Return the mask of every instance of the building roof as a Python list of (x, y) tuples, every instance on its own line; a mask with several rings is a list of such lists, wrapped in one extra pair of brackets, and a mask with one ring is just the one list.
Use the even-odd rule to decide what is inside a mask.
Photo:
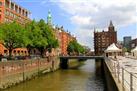
[(137, 51), (137, 45), (135, 48), (130, 51), (132, 52)]
[(7, 50), (6, 46), (5, 48), (1, 43), (0, 46), (0, 54), (1, 54), (5, 51), (3, 50)]
[(105, 51), (106, 52), (116, 52), (123, 51), (117, 47), (115, 43), (113, 43), (109, 46), (108, 47)]
[(27, 51), (27, 48), (16, 48), (13, 50), (19, 51), (17, 50), (22, 51)]
[(0, 49), (3, 48), (1, 49), (7, 50), (7, 49), (4, 45), (0, 44)]

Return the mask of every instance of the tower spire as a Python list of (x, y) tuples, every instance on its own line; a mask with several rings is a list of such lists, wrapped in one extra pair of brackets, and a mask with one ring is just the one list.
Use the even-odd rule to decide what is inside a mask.
[(109, 27), (114, 27), (111, 19), (110, 22)]
[(96, 28), (94, 26), (94, 34), (96, 32)]
[(110, 32), (115, 31), (115, 29), (113, 25), (112, 20), (110, 20), (110, 25), (109, 23), (108, 31), (112, 31)]
[(52, 25), (52, 18), (51, 11), (49, 9), (47, 19), (47, 23), (50, 25)]

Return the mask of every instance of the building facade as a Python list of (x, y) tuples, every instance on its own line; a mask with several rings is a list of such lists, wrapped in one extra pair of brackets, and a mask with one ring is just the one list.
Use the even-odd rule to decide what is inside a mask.
[(131, 36), (125, 36), (123, 39), (123, 47), (125, 47), (129, 52), (131, 49), (131, 39), (132, 41)]
[(69, 46), (70, 41), (76, 40), (76, 38), (72, 35), (69, 33), (65, 31), (64, 31), (63, 27), (61, 27), (61, 31), (59, 33), (59, 38), (58, 36), (59, 42), (59, 47), (61, 51), (61, 55), (67, 55), (68, 54), (67, 50), (68, 44)]
[(94, 45), (95, 55), (102, 55), (108, 46), (113, 43), (117, 43), (117, 32), (115, 30), (115, 26), (114, 28), (113, 24), (111, 20), (108, 28), (108, 31), (104, 31), (104, 29), (102, 32), (98, 32), (94, 31)]
[(56, 26), (54, 30), (55, 35), (58, 40), (59, 44), (59, 48), (58, 51), (59, 49), (59, 54), (63, 55), (67, 55), (68, 54), (67, 50), (68, 44), (69, 46), (70, 41), (76, 40), (76, 37), (75, 37), (68, 32), (65, 31), (63, 27), (64, 26), (60, 27)]
[(136, 47), (137, 45), (137, 38), (136, 38), (132, 40), (131, 43), (131, 47), (132, 49)]
[[(0, 0), (0, 23), (5, 23), (5, 22), (9, 23), (15, 21), (20, 24), (23, 25), (30, 21), (30, 18), (29, 17), (30, 13), (27, 9), (23, 8), (11, 0)], [(19, 55), (17, 56), (22, 55), (28, 55), (28, 52), (26, 48), (16, 48), (18, 49), (14, 49), (12, 53), (14, 55), (12, 56)], [(7, 56), (8, 54), (8, 49), (3, 46), (1, 41), (0, 43), (0, 55)]]
[(14, 2), (13, 2), (10, 0), (0, 0), (0, 23), (6, 22), (10, 22), (17, 21), (15, 22), (19, 23), (23, 25), (29, 21), (30, 21), (29, 17), (30, 13), (29, 11), (24, 8), (23, 8)]

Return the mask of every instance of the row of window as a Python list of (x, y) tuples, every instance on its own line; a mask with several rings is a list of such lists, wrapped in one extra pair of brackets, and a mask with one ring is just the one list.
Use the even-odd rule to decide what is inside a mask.
[[(27, 51), (23, 51), (17, 50), (19, 51), (14, 50), (13, 53), (16, 54), (16, 53), (21, 54), (27, 54)], [(4, 54), (8, 54), (8, 51), (6, 50), (4, 50)]]
[[(5, 22), (13, 22), (13, 20), (5, 18)], [(23, 22), (17, 22), (23, 25), (26, 23)]]
[[(16, 7), (14, 7), (15, 6), (11, 4), (11, 6), (10, 8), (8, 3), (7, 3), (5, 4), (6, 8), (9, 8), (13, 10), (17, 13), (18, 13), (26, 17), (28, 17), (28, 12), (24, 12), (26, 11), (20, 9)], [(2, 4), (4, 3), (0, 2), (0, 6), (2, 6)], [(15, 8), (15, 10), (13, 9)], [(21, 12), (22, 12), (22, 13), (21, 14)]]
[(12, 20), (5, 18), (5, 22), (14, 22)]
[(22, 9), (17, 7), (15, 4), (15, 7), (13, 3), (11, 3), (11, 7), (7, 1), (5, 4), (6, 8), (10, 8), (10, 9), (15, 11), (15, 12), (27, 17), (28, 16), (28, 12), (26, 10), (26, 12)]
[[(23, 23), (24, 22), (29, 20), (24, 20), (24, 19), (16, 15), (11, 12), (10, 13), (7, 9), (5, 12), (6, 17), (7, 16), (11, 16), (14, 20), (18, 20)], [(5, 21), (8, 22), (12, 22), (12, 20), (5, 18)]]
[(10, 16), (16, 19), (20, 19), (21, 21), (22, 18), (18, 16), (13, 13), (8, 11), (7, 9), (5, 12), (5, 15)]

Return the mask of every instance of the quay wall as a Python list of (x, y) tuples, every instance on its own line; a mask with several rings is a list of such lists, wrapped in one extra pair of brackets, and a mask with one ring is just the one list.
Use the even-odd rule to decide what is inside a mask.
[(29, 80), (30, 80), (39, 76), (46, 73), (56, 71), (59, 67), (60, 61), (58, 57), (49, 57), (51, 58), (37, 59), (33, 59), (33, 60), (31, 59), (19, 61), (14, 61), (0, 62), (0, 90), (12, 87), (13, 86), (26, 81)]
[(123, 91), (121, 87), (121, 85), (118, 81), (116, 77), (114, 75), (111, 69), (109, 63), (108, 65), (107, 61), (110, 61), (105, 59), (103, 63), (104, 74), (105, 76), (105, 80), (107, 87), (107, 91)]

